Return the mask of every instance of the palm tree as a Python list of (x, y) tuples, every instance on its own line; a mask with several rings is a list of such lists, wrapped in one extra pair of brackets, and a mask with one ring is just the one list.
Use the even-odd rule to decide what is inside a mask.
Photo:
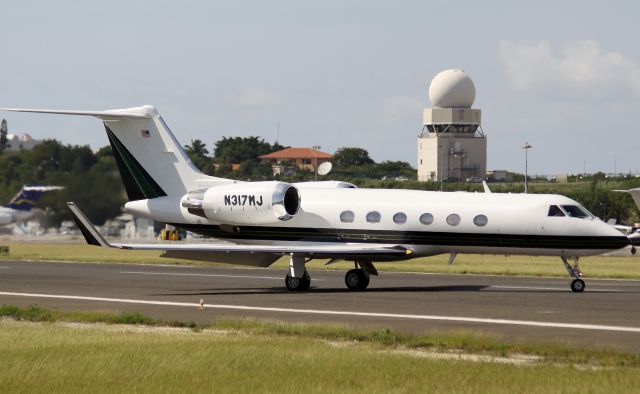
[(196, 140), (191, 140), (191, 145), (185, 145), (184, 147), (186, 151), (189, 156), (203, 157), (208, 155), (209, 153), (208, 149), (206, 149), (206, 143), (204, 143), (199, 139), (194, 139)]

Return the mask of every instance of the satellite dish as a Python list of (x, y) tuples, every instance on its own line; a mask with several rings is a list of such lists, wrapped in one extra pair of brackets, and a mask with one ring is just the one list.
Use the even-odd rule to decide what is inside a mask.
[(327, 175), (332, 169), (332, 163), (330, 162), (324, 162), (318, 166), (317, 173), (320, 175)]

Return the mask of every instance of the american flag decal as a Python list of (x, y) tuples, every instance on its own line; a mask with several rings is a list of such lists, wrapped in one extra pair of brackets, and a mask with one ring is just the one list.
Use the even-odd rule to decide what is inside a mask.
[(141, 130), (141, 136), (144, 138), (149, 138), (150, 136), (150, 134), (149, 130)]

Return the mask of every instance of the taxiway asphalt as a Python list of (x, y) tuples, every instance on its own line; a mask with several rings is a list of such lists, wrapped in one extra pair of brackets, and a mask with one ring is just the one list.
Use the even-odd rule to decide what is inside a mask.
[[(640, 353), (640, 281), (586, 279), (587, 287), (584, 293), (572, 293), (569, 288), (569, 278), (547, 278), (381, 272), (380, 277), (372, 277), (370, 287), (364, 292), (351, 292), (345, 288), (343, 271), (311, 271), (312, 283), (308, 292), (289, 292), (284, 287), (285, 270), (209, 267), (8, 261), (0, 261), (0, 303), (24, 306), (35, 304), (66, 310), (136, 311), (156, 318), (209, 321), (225, 317), (252, 317), (295, 322), (343, 323), (359, 327), (387, 327), (406, 332), (417, 333), (452, 330), (496, 334), (510, 338), (544, 340), (566, 340), (586, 346), (609, 346)], [(201, 299), (205, 305), (204, 309), (198, 308)]]

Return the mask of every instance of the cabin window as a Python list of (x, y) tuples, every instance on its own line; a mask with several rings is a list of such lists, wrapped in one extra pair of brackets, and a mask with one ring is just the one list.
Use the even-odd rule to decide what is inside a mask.
[(548, 212), (548, 216), (553, 217), (561, 217), (565, 216), (565, 215), (560, 208), (556, 205), (551, 205)]
[(474, 217), (473, 222), (476, 226), (482, 227), (488, 224), (488, 220), (487, 216), (483, 215), (478, 215)]
[(433, 224), (434, 219), (433, 215), (429, 213), (423, 213), (419, 218), (420, 223), (424, 224), (425, 225), (430, 225), (432, 222)]
[(460, 222), (460, 216), (457, 214), (451, 214), (446, 218), (446, 222), (450, 225), (453, 226), (457, 226)]
[(381, 214), (379, 212), (375, 211), (370, 211), (366, 216), (366, 218), (367, 222), (372, 223), (376, 223), (380, 222), (381, 218)]
[(562, 205), (562, 209), (566, 212), (568, 216), (572, 217), (581, 218), (590, 218), (591, 216), (589, 212), (587, 210), (580, 206), (574, 205)]
[(407, 217), (405, 213), (401, 212), (397, 212), (393, 217), (393, 219), (394, 223), (399, 224), (403, 224), (407, 221)]
[(355, 215), (354, 215), (353, 211), (351, 211), (347, 210), (349, 211), (344, 211), (340, 214), (340, 218), (341, 222), (346, 223), (352, 223), (354, 220)]

